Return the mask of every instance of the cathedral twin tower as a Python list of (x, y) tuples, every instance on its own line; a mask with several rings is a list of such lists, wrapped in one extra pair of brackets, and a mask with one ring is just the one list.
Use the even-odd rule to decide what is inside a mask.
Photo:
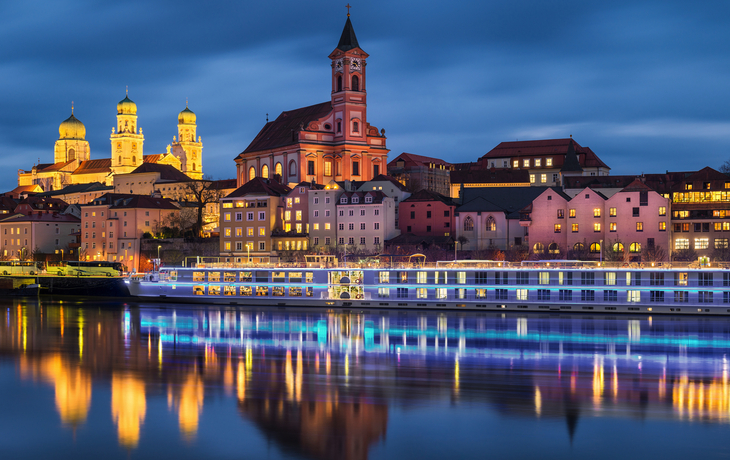
[(62, 122), (59, 127), (59, 138), (54, 145), (54, 164), (38, 164), (29, 171), (19, 170), (18, 175), (18, 185), (31, 187), (36, 186), (45, 191), (59, 190), (68, 185), (98, 182), (112, 186), (114, 176), (120, 174), (129, 174), (145, 163), (166, 164), (176, 168), (192, 179), (202, 180), (202, 140), (197, 135), (196, 115), (187, 107), (178, 114), (178, 134), (163, 154), (144, 155), (144, 135), (137, 122), (137, 106), (127, 95), (117, 106), (117, 122), (111, 133), (111, 158), (94, 160), (90, 159), (90, 146), (86, 138), (86, 129), (83, 123), (72, 113), (70, 117)]

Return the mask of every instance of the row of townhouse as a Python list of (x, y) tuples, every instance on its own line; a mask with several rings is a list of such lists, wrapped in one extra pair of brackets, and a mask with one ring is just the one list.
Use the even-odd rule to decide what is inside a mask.
[(258, 177), (248, 182), (221, 200), (220, 243), (221, 256), (240, 260), (245, 257), (257, 262), (276, 260), (281, 252), (290, 251), (314, 250), (333, 251), (338, 247), (347, 251), (356, 250), (373, 253), (381, 250), (385, 241), (398, 235), (397, 216), (398, 203), (410, 195), (400, 183), (381, 174), (370, 181), (360, 182), (332, 182), (325, 185), (308, 182), (302, 182), (291, 188), (275, 181)]

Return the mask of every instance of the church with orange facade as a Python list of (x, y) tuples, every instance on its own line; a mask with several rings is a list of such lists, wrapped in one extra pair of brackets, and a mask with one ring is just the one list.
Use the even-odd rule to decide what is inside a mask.
[(137, 105), (127, 96), (117, 104), (116, 126), (112, 128), (110, 139), (111, 145), (111, 154), (109, 158), (91, 159), (91, 149), (86, 137), (86, 129), (83, 123), (72, 113), (70, 117), (62, 122), (59, 127), (59, 138), (54, 145), (54, 162), (34, 165), (31, 170), (18, 170), (18, 186), (47, 192), (61, 189), (70, 185), (97, 182), (112, 186), (114, 175), (131, 173), (136, 169), (146, 163), (166, 164), (174, 167), (193, 179), (202, 179), (202, 139), (196, 136), (197, 125), (196, 115), (187, 107), (178, 114), (178, 135), (173, 137), (173, 143), (168, 145), (165, 153), (144, 155), (144, 134), (138, 124)]
[(245, 150), (235, 158), (237, 169), (237, 187), (257, 177), (268, 179), (277, 175), (282, 183), (295, 184), (305, 181), (321, 184), (345, 180), (367, 181), (387, 171), (387, 153), (385, 132), (369, 124), (367, 117), (367, 87), (366, 70), (368, 54), (361, 49), (348, 14), (347, 20), (338, 45), (329, 56), (331, 63), (331, 99), (327, 102), (283, 112), (273, 121), (268, 122)]

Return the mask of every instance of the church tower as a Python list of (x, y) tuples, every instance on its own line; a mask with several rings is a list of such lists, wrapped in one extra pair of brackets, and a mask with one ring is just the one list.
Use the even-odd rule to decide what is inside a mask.
[(354, 142), (367, 142), (366, 135), (367, 119), (366, 76), (365, 72), (366, 60), (369, 56), (359, 46), (348, 12), (346, 23), (336, 49), (329, 56), (332, 62), (332, 91), (331, 100), (334, 111), (335, 141)]
[(54, 163), (66, 163), (70, 161), (78, 160), (78, 162), (84, 161), (90, 159), (90, 148), (89, 143), (85, 139), (86, 130), (84, 124), (73, 115), (73, 106), (71, 116), (60, 124), (59, 129), (59, 138), (56, 142), (54, 148)]
[(123, 174), (130, 173), (135, 169), (143, 164), (143, 147), (144, 137), (140, 128), (138, 132), (137, 121), (137, 108), (135, 103), (129, 99), (128, 95), (121, 101), (117, 104), (117, 128), (112, 128), (111, 141), (111, 169), (113, 174)]
[(202, 165), (202, 139), (198, 136), (196, 142), (197, 129), (195, 113), (190, 110), (186, 104), (186, 108), (178, 114), (178, 135), (177, 142), (173, 142), (172, 147), (172, 154), (181, 161), (181, 170), (189, 177), (193, 179), (199, 180), (203, 178)]

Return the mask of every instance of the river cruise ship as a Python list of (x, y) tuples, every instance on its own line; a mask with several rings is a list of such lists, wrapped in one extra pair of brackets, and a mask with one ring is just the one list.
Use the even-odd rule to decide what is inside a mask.
[(597, 262), (563, 261), (546, 261), (514, 263), (490, 261), (457, 261), (432, 263), (381, 264), (376, 262), (361, 264), (332, 264), (327, 261), (315, 261), (298, 265), (258, 265), (240, 266), (222, 263), (196, 263), (191, 267), (164, 267), (154, 272), (132, 277), (126, 281), (131, 295), (148, 300), (212, 304), (357, 308), (401, 308), (406, 309), (547, 311), (691, 314), (715, 314), (730, 315), (730, 268), (715, 266), (655, 264), (651, 266), (601, 264)]

